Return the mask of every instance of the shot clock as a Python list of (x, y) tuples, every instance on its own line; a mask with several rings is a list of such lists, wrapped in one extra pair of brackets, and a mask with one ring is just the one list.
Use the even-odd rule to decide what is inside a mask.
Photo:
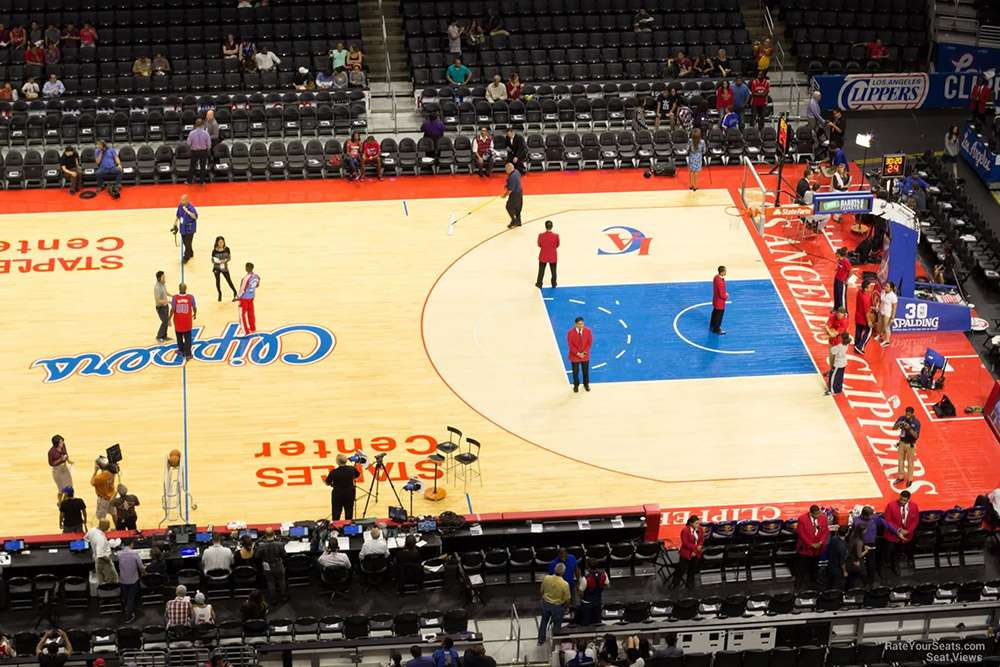
[(883, 178), (903, 177), (905, 175), (906, 159), (908, 157), (904, 154), (888, 154), (883, 156), (882, 161), (882, 174)]

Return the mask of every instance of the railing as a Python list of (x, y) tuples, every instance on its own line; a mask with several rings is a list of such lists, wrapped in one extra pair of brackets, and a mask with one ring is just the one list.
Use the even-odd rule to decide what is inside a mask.
[[(764, 0), (760, 0), (759, 5), (764, 26), (767, 30), (774, 48), (774, 54), (772, 59), (777, 66), (776, 69), (784, 75), (785, 70), (784, 62), (787, 58), (783, 47), (774, 30), (775, 24), (770, 12), (769, 8)], [(794, 116), (799, 116), (802, 102), (797, 77), (793, 76), (790, 81), (792, 90), (791, 94), (793, 102), (789, 103), (789, 109), (794, 104)]]
[(510, 622), (509, 635), (508, 639), (514, 642), (514, 648), (515, 652), (514, 661), (516, 664), (520, 659), (520, 647), (521, 635), (520, 620), (516, 605), (512, 602), (510, 612)]
[(378, 0), (378, 5), (381, 23), (383, 42), (385, 61), (385, 70), (387, 90), (391, 103), (393, 126), (394, 134), (398, 134), (398, 117), (396, 96), (392, 79), (391, 68), (391, 60), (389, 50), (386, 22), (384, 17), (382, 0)]

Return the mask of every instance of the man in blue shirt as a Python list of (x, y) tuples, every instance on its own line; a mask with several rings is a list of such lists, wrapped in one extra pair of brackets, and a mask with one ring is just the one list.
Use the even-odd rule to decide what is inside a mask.
[(190, 202), (187, 194), (183, 194), (178, 205), (176, 215), (176, 228), (178, 228), (181, 235), (184, 248), (183, 253), (183, 262), (186, 263), (193, 255), (193, 238), (197, 229), (198, 212)]
[(446, 636), (442, 642), (442, 646), (433, 653), (433, 659), (435, 667), (459, 667), (459, 657), (457, 652), (454, 648), (454, 643), (452, 639)]
[(103, 190), (105, 186), (105, 180), (109, 178), (113, 179), (114, 183), (112, 190), (113, 196), (120, 190), (122, 178), (122, 172), (120, 160), (115, 149), (108, 147), (105, 141), (99, 141), (95, 156), (97, 183), (98, 190)]
[(855, 524), (861, 526), (863, 544), (870, 549), (864, 558), (865, 581), (868, 586), (873, 585), (876, 574), (878, 559), (876, 551), (878, 534), (878, 527), (882, 527), (883, 531), (899, 536), (899, 528), (887, 521), (880, 515), (875, 515), (873, 508), (866, 505), (862, 510), (860, 515), (854, 519)]
[(405, 667), (435, 667), (435, 660), (428, 656), (423, 656), (421, 645), (412, 645), (410, 651), (412, 658), (405, 665)]
[(550, 562), (549, 567), (549, 574), (555, 573), (556, 566), (560, 563), (565, 564), (565, 569), (563, 577), (569, 586), (572, 600), (572, 605), (576, 606), (578, 595), (576, 579), (579, 572), (577, 559), (564, 548), (560, 548), (557, 558)]
[(899, 182), (897, 187), (900, 197), (905, 200), (910, 200), (910, 206), (918, 212), (926, 210), (926, 191), (929, 186), (927, 182), (918, 175), (908, 170), (906, 177)]
[(453, 88), (453, 93), (456, 103), (460, 101), (460, 97), (458, 91), (458, 87), (467, 85), (471, 78), (471, 72), (469, 68), (463, 64), (460, 57), (456, 57), (451, 65), (446, 70), (446, 78)]
[(733, 111), (739, 114), (742, 120), (745, 108), (750, 97), (750, 91), (749, 87), (744, 81), (742, 77), (737, 77), (731, 88), (733, 96)]
[(506, 200), (506, 209), (511, 219), (508, 228), (518, 227), (521, 226), (521, 214), (523, 203), (523, 194), (521, 184), (521, 173), (515, 169), (513, 164), (509, 162), (505, 166), (505, 170), (507, 177), (505, 185), (505, 189), (502, 195)]

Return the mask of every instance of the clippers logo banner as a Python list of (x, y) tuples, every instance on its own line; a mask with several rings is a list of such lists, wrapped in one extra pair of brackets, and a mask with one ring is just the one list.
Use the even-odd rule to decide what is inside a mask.
[[(823, 75), (814, 77), (814, 85), (822, 94), (821, 105), (824, 109), (837, 108), (854, 111), (861, 110), (953, 108), (964, 108), (968, 106), (970, 95), (978, 74), (970, 72), (954, 73), (892, 73), (837, 75)], [(1000, 81), (1000, 77), (995, 77), (992, 82), (995, 94)]]

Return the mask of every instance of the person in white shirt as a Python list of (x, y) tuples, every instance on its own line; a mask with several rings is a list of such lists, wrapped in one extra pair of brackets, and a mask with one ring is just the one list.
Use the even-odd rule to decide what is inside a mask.
[(265, 46), (262, 46), (260, 50), (253, 56), (258, 70), (261, 71), (269, 71), (281, 63), (281, 59), (276, 56), (272, 50)]
[(39, 87), (34, 78), (29, 78), (22, 86), (21, 90), (26, 100), (33, 100), (38, 98), (39, 94)]
[(500, 100), (508, 100), (508, 95), (506, 86), (503, 82), (501, 77), (499, 74), (494, 76), (493, 81), (486, 89), (485, 97), (488, 102), (493, 103)]
[(192, 607), (192, 623), (195, 625), (202, 623), (216, 623), (216, 618), (212, 604), (207, 604), (205, 594), (199, 591), (194, 596)]
[(831, 367), (828, 376), (827, 388), (824, 393), (826, 395), (836, 395), (842, 392), (844, 376), (846, 369), (848, 348), (852, 341), (851, 336), (845, 332), (841, 334), (838, 342), (830, 347), (829, 351), (829, 355), (831, 362)]
[(97, 527), (89, 529), (84, 538), (90, 547), (94, 562), (96, 575), (98, 584), (118, 583), (118, 575), (113, 563), (111, 547), (105, 533), (110, 527), (110, 522), (106, 519), (101, 519)]
[(214, 535), (212, 545), (205, 549), (202, 555), (202, 567), (204, 572), (208, 572), (214, 570), (220, 570), (231, 571), (234, 560), (234, 555), (232, 551), (221, 544), (221, 535)]
[(878, 332), (877, 337), (880, 341), (883, 347), (888, 347), (890, 343), (892, 324), (895, 317), (898, 301), (898, 297), (895, 292), (896, 285), (891, 281), (884, 283), (878, 308)]
[(335, 537), (328, 541), (325, 551), (317, 559), (321, 568), (339, 567), (342, 568), (350, 568), (351, 564), (347, 555), (339, 551), (339, 545)]
[(48, 81), (43, 85), (42, 92), (43, 96), (47, 98), (58, 97), (65, 93), (65, 85), (57, 78), (56, 74), (51, 74)]
[(364, 559), (367, 555), (379, 554), (389, 556), (389, 551), (387, 543), (382, 535), (381, 527), (375, 525), (370, 531), (370, 539), (364, 543), (359, 553), (359, 558)]

